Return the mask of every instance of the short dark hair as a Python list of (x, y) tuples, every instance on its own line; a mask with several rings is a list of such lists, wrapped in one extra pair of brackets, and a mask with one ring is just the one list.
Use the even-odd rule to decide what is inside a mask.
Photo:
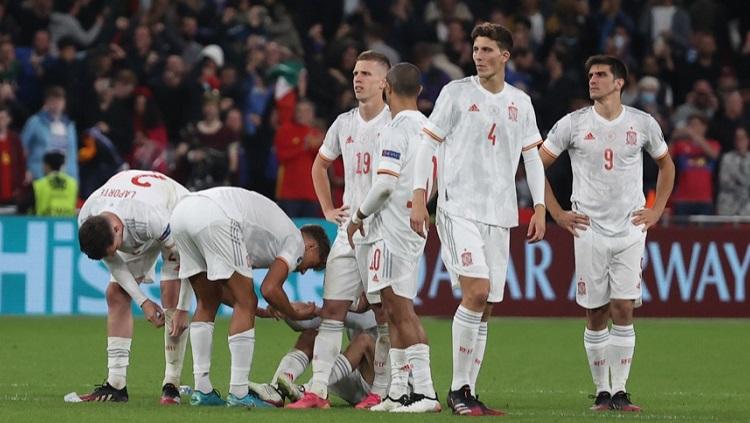
[(299, 230), (313, 239), (318, 245), (319, 259), (320, 257), (321, 265), (315, 270), (321, 270), (325, 268), (328, 256), (330, 252), (330, 241), (325, 231), (322, 226), (315, 224), (305, 224)]
[(107, 218), (101, 215), (95, 215), (86, 219), (79, 228), (79, 240), (80, 250), (87, 255), (90, 259), (99, 260), (107, 256), (107, 250), (114, 242), (114, 232)]
[(391, 66), (390, 61), (387, 56), (382, 53), (372, 50), (367, 50), (360, 53), (357, 58), (357, 61), (374, 61), (383, 64), (388, 70)]
[(687, 119), (688, 123), (694, 120), (697, 120), (701, 122), (704, 126), (708, 126), (709, 122), (708, 118), (703, 114), (699, 113), (691, 113)]
[(65, 99), (66, 95), (64, 88), (63, 88), (59, 86), (51, 86), (46, 89), (45, 94), (45, 101), (51, 98), (56, 98)]
[(476, 38), (481, 36), (484, 37), (489, 38), (495, 41), (500, 49), (503, 50), (511, 51), (513, 47), (513, 39), (512, 34), (508, 29), (501, 25), (487, 22), (476, 25), (472, 30), (471, 35), (472, 44), (475, 42)]
[(386, 80), (395, 93), (402, 96), (411, 97), (415, 97), (419, 95), (421, 84), (421, 73), (418, 67), (410, 63), (403, 62), (395, 65), (391, 68), (386, 76)]
[(628, 71), (625, 63), (616, 57), (609, 55), (595, 55), (588, 58), (585, 63), (585, 69), (587, 77), (590, 70), (593, 65), (608, 65), (615, 79), (622, 79), (626, 83), (628, 79)]
[(58, 151), (50, 151), (45, 153), (43, 157), (43, 163), (47, 165), (52, 171), (59, 171), (62, 167), (65, 161), (65, 155)]

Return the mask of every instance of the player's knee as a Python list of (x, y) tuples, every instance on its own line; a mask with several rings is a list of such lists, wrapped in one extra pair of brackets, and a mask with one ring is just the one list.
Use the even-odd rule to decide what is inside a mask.
[(341, 301), (324, 301), (323, 307), (320, 312), (320, 317), (323, 319), (328, 319), (340, 321), (343, 321), (345, 317), (348, 310), (348, 303)]
[(121, 311), (124, 309), (129, 309), (130, 305), (130, 298), (126, 292), (119, 285), (115, 283), (110, 283), (107, 288), (105, 294), (106, 299), (108, 307), (110, 311)]

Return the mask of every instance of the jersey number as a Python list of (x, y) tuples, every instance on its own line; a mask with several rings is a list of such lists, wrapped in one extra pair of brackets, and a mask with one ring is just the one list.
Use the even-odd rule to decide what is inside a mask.
[(489, 132), (487, 139), (491, 141), (493, 146), (496, 144), (496, 138), (495, 131), (496, 125), (494, 122)]
[(356, 174), (369, 174), (371, 167), (371, 158), (370, 153), (367, 152), (363, 153), (356, 153), (357, 161)]
[(152, 187), (151, 183), (147, 181), (142, 181), (142, 179), (149, 178), (153, 178), (163, 180), (167, 179), (163, 176), (158, 174), (143, 174), (135, 176), (130, 180), (134, 185), (142, 187)]
[(608, 148), (604, 150), (604, 161), (605, 159), (604, 168), (607, 170), (612, 170), (613, 168), (614, 151)]
[(379, 248), (374, 251), (371, 263), (369, 267), (369, 270), (376, 271), (380, 270), (379, 269), (380, 265), (381, 252)]

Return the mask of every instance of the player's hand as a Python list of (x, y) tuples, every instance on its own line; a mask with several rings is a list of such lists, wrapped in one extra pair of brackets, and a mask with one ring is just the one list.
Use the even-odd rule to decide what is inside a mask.
[(348, 239), (350, 247), (353, 249), (355, 248), (354, 244), (353, 239), (354, 234), (358, 231), (364, 238), (365, 234), (363, 226), (363, 222), (355, 223), (352, 221), (350, 221), (347, 230)]
[(295, 315), (290, 317), (296, 320), (306, 320), (311, 319), (317, 316), (316, 312), (317, 308), (315, 304), (311, 302), (306, 303), (297, 303), (293, 304)]
[(169, 330), (169, 335), (173, 337), (179, 337), (188, 327), (189, 320), (188, 316), (188, 312), (186, 310), (182, 310), (176, 309), (172, 319), (172, 326)]
[(410, 225), (413, 231), (423, 238), (427, 239), (428, 230), (430, 223), (430, 216), (428, 210), (424, 204), (413, 201), (412, 204), (413, 204), (412, 209), (410, 216)]
[(588, 216), (572, 211), (565, 211), (553, 217), (557, 224), (569, 232), (576, 237), (579, 237), (577, 230), (585, 231), (591, 223)]
[(644, 208), (633, 213), (634, 218), (630, 221), (637, 226), (643, 225), (642, 232), (647, 232), (648, 229), (656, 224), (659, 220), (661, 216), (661, 213), (651, 208)]
[(527, 239), (530, 244), (538, 242), (542, 240), (546, 232), (546, 208), (540, 204), (535, 207), (535, 212), (530, 221), (529, 226), (527, 232)]
[(349, 218), (349, 205), (343, 205), (342, 207), (329, 210), (326, 212), (324, 212), (325, 219), (329, 221), (338, 225), (344, 224)]
[(153, 325), (157, 328), (164, 327), (164, 313), (160, 306), (150, 300), (146, 300), (141, 306), (141, 308), (147, 320)]

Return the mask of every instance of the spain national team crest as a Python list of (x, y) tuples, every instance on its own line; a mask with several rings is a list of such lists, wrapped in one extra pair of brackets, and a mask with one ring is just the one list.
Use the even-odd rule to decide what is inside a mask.
[(626, 145), (636, 145), (637, 143), (637, 132), (630, 128), (631, 129), (626, 132)]
[(473, 263), (472, 256), (471, 252), (467, 251), (465, 251), (461, 254), (462, 266), (466, 267), (472, 265)]
[(508, 119), (514, 122), (517, 122), (518, 112), (518, 110), (514, 103), (510, 103), (512, 104), (508, 106)]
[(582, 278), (579, 278), (579, 282), (577, 284), (577, 294), (580, 295), (586, 295), (586, 285), (585, 280), (584, 282)]
[(354, 139), (350, 136), (347, 136), (346, 141), (345, 139), (345, 144), (349, 144), (354, 143)]

